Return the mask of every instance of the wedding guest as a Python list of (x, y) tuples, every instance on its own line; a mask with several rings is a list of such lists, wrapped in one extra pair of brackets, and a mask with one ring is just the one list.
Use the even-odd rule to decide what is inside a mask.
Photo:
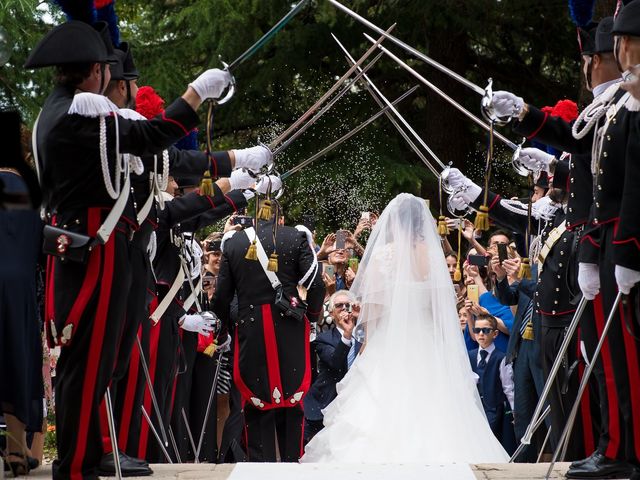
[(332, 295), (329, 302), (330, 314), (336, 325), (334, 329), (318, 334), (315, 341), (315, 349), (319, 358), (318, 367), (318, 374), (307, 395), (304, 402), (305, 422), (305, 445), (323, 426), (323, 417), (322, 410), (337, 396), (336, 385), (343, 378), (355, 359), (361, 345), (353, 336), (353, 331), (357, 321), (359, 310), (355, 297), (347, 290), (340, 290)]
[(469, 358), (473, 372), (478, 376), (477, 384), (485, 413), (492, 430), (505, 449), (510, 455), (515, 449), (515, 436), (511, 422), (514, 400), (514, 393), (513, 372), (511, 366), (505, 363), (505, 354), (496, 348), (494, 341), (499, 335), (497, 319), (491, 315), (481, 315), (476, 319), (473, 331), (480, 348), (469, 351)]

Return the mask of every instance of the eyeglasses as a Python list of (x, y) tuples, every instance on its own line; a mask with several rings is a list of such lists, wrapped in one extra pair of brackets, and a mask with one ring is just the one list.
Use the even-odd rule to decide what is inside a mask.
[(352, 304), (350, 303), (335, 303), (334, 306), (334, 308), (339, 309), (345, 309), (349, 311), (351, 310), (352, 306)]
[(483, 334), (487, 335), (493, 332), (495, 330), (489, 327), (473, 327), (472, 329), (473, 333), (478, 334), (482, 332)]

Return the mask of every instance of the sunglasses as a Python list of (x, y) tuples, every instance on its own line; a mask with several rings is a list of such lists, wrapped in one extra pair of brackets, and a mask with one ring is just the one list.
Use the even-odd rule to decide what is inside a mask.
[(495, 330), (489, 327), (473, 327), (472, 329), (473, 333), (478, 334), (482, 332), (483, 334), (487, 335), (493, 332)]
[(339, 309), (345, 309), (350, 311), (352, 307), (352, 304), (350, 303), (335, 303), (334, 306), (334, 308)]

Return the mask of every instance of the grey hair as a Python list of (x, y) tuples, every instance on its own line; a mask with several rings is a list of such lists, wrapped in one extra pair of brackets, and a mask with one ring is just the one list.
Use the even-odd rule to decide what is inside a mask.
[(332, 294), (329, 300), (329, 311), (333, 310), (334, 308), (335, 299), (340, 295), (349, 297), (348, 298), (350, 303), (356, 303), (356, 299), (355, 295), (348, 290), (340, 290)]

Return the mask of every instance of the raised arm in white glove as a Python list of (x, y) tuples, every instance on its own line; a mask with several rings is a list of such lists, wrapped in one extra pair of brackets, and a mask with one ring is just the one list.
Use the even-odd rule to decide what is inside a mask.
[(593, 300), (600, 290), (600, 283), (599, 268), (597, 264), (589, 263), (579, 263), (578, 282), (584, 297), (588, 300)]
[[(482, 192), (481, 187), (476, 184), (463, 174), (456, 168), (451, 168), (448, 173), (447, 180), (448, 183), (456, 192), (451, 202), (458, 210), (464, 210), (474, 201), (479, 197)], [(461, 208), (456, 206), (456, 202)]]
[(551, 163), (556, 160), (555, 156), (536, 148), (529, 147), (521, 149), (519, 156), (519, 161), (531, 171), (545, 171), (550, 174)]
[(271, 151), (266, 146), (258, 145), (258, 146), (242, 149), (232, 150), (235, 156), (235, 168), (245, 168), (254, 172), (258, 172), (263, 166), (273, 164), (273, 156)]
[(230, 190), (238, 190), (236, 189), (244, 190), (250, 188), (254, 186), (256, 181), (255, 177), (250, 174), (247, 170), (243, 169), (237, 169), (233, 170), (229, 178)]
[(232, 79), (231, 75), (228, 71), (217, 69), (210, 69), (201, 74), (199, 77), (189, 84), (203, 101), (207, 99), (219, 99), (222, 95), (222, 94), (229, 85)]
[(616, 264), (615, 269), (615, 276), (619, 291), (626, 295), (628, 295), (633, 286), (640, 282), (640, 272), (635, 270), (630, 269)]
[(492, 105), (495, 113), (501, 117), (512, 116), (516, 117), (520, 115), (524, 106), (524, 100), (508, 91), (497, 91), (493, 93), (492, 101)]
[(202, 334), (203, 336), (208, 337), (215, 329), (215, 319), (211, 314), (194, 314), (186, 315), (180, 320), (179, 324), (182, 329), (186, 331)]
[(257, 183), (255, 188), (258, 193), (262, 194), (266, 194), (270, 183), (271, 183), (271, 191), (274, 192), (282, 188), (282, 181), (279, 176), (275, 175), (269, 175), (268, 177), (264, 177), (260, 179)]

